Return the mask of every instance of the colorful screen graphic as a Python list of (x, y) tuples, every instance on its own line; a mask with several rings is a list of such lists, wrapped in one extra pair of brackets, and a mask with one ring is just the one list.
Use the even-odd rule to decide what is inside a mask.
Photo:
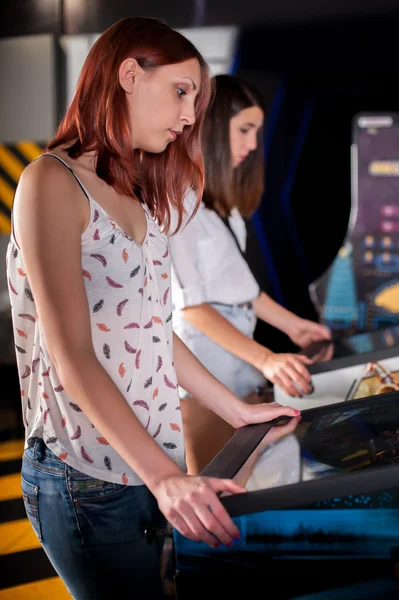
[(352, 155), (352, 208), (347, 237), (334, 262), (325, 274), (310, 287), (312, 298), (319, 308), (323, 321), (336, 331), (349, 332), (372, 331), (399, 322), (399, 114), (385, 115), (359, 115), (354, 119)]

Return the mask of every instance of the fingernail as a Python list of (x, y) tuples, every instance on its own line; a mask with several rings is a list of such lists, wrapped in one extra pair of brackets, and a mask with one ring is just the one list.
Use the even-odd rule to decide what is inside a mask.
[(232, 540), (224, 545), (228, 546), (226, 547), (231, 547), (233, 544), (233, 540)]
[(295, 414), (297, 415), (301, 414), (301, 411), (296, 409), (294, 409)]

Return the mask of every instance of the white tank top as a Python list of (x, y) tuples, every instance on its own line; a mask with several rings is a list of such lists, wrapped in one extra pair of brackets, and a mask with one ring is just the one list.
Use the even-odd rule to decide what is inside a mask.
[[(81, 238), (82, 274), (90, 310), (91, 330), (96, 356), (116, 385), (137, 417), (153, 439), (181, 468), (185, 469), (183, 435), (177, 381), (173, 360), (173, 340), (170, 280), (170, 259), (167, 236), (163, 234), (146, 206), (147, 234), (141, 246), (131, 239), (90, 195), (71, 168), (57, 156), (51, 155), (66, 166), (78, 182), (90, 202), (90, 222)], [(63, 389), (54, 364), (49, 356), (36, 306), (17, 241), (11, 233), (7, 254), (7, 270), (19, 376), (26, 438), (40, 437), (55, 454), (69, 465), (88, 475), (107, 481), (131, 485), (143, 484), (138, 476), (107, 442), (91, 423), (74, 399)]]

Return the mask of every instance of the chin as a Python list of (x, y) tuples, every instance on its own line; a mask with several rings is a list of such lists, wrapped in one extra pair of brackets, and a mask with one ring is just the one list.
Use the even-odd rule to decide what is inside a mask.
[(162, 142), (152, 144), (148, 142), (142, 145), (140, 145), (140, 149), (145, 152), (147, 153), (156, 154), (160, 154), (165, 151), (169, 144), (169, 142), (167, 141), (160, 141)]

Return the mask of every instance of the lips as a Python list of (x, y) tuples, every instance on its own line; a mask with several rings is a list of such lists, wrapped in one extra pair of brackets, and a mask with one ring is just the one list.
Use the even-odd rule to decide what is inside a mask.
[(181, 135), (182, 132), (181, 131), (169, 130), (173, 137), (173, 140), (176, 140), (179, 135)]

